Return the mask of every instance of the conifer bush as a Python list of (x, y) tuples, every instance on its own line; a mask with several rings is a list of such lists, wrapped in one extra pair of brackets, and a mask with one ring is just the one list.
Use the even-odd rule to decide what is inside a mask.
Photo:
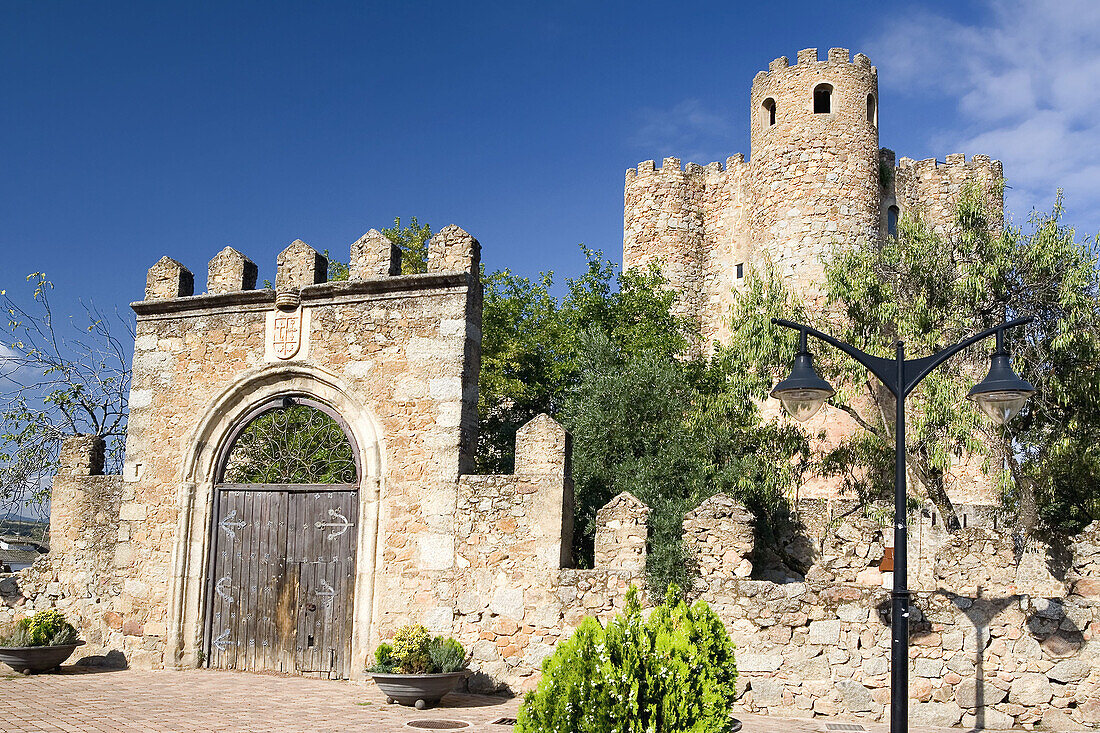
[(536, 690), (528, 694), (519, 712), (516, 733), (724, 733), (732, 727), (731, 713), (737, 675), (733, 645), (718, 615), (702, 600), (689, 606), (678, 596), (678, 589), (670, 585), (664, 604), (656, 607), (645, 620), (634, 588), (628, 593), (625, 612), (602, 627), (596, 619), (587, 616), (570, 639), (560, 645), (543, 664), (542, 677)]

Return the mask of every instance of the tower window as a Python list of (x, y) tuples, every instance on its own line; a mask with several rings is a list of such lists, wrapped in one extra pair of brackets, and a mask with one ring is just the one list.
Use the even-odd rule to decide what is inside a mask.
[(744, 276), (744, 264), (739, 262), (736, 266), (736, 278), (741, 280)]
[(899, 213), (899, 208), (895, 205), (891, 205), (887, 211), (887, 234), (896, 238), (897, 234)]
[(776, 122), (776, 101), (772, 98), (767, 98), (762, 104), (762, 118), (767, 126), (773, 126)]
[(833, 90), (832, 84), (821, 84), (814, 88), (813, 94), (814, 114), (826, 114), (831, 113), (831, 97)]
[(877, 103), (873, 94), (868, 94), (867, 99), (867, 119), (870, 124), (877, 126)]

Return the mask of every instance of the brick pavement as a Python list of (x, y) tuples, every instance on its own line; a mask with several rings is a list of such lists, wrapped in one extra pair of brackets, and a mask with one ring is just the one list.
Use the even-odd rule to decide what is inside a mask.
[[(471, 724), (461, 730), (471, 733), (511, 733), (511, 726), (491, 723), (501, 717), (515, 717), (519, 698), (449, 694), (438, 708), (426, 712), (387, 703), (372, 683), (353, 683), (284, 676), (205, 670), (181, 671), (89, 671), (66, 666), (61, 673), (29, 676), (0, 674), (0, 731), (30, 733), (86, 732), (103, 733), (156, 732), (188, 733), (239, 732), (257, 733), (326, 732), (411, 733), (410, 721), (429, 719), (461, 720)], [(824, 720), (789, 719), (741, 714), (746, 733), (820, 733)], [(885, 724), (865, 724), (869, 733), (886, 733)], [(931, 732), (936, 729), (914, 728), (914, 733)]]

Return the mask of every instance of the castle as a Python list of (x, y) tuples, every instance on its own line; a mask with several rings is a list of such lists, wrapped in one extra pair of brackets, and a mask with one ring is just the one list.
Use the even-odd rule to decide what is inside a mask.
[(706, 341), (728, 339), (727, 318), (735, 291), (742, 286), (749, 271), (769, 259), (797, 293), (811, 298), (822, 277), (822, 258), (836, 246), (894, 233), (900, 215), (918, 214), (940, 232), (950, 230), (956, 197), (963, 186), (973, 181), (985, 195), (997, 226), (1003, 220), (1002, 165), (985, 155), (947, 155), (944, 164), (934, 160), (895, 159), (894, 151), (879, 147), (879, 99), (877, 70), (861, 52), (851, 59), (848, 49), (832, 48), (823, 62), (815, 49), (800, 50), (794, 65), (781, 56), (754, 77), (750, 97), (750, 159), (740, 154), (703, 166), (666, 157), (660, 169), (650, 160), (625, 173), (623, 269), (659, 263), (670, 284), (681, 293), (680, 311), (697, 322)]
[[(649, 160), (626, 172), (624, 203), (623, 270), (657, 264), (680, 297), (676, 307), (699, 326), (704, 342), (728, 341), (730, 307), (750, 272), (770, 261), (794, 293), (812, 302), (823, 279), (823, 259), (836, 247), (894, 234), (901, 214), (920, 216), (941, 234), (951, 231), (958, 194), (968, 182), (977, 185), (987, 202), (994, 227), (1003, 226), (1002, 164), (986, 155), (947, 154), (945, 161), (897, 159), (893, 150), (878, 147), (879, 102), (877, 69), (862, 52), (851, 59), (848, 49), (832, 48), (821, 62), (816, 48), (800, 50), (793, 66), (785, 56), (774, 60), (754, 77), (750, 95), (750, 159), (737, 155), (703, 166), (666, 157), (659, 169)], [(967, 457), (950, 470), (947, 483), (952, 501), (980, 505), (995, 504), (991, 483), (975, 457)], [(834, 446), (859, 429), (853, 419), (837, 410), (824, 410), (808, 424), (812, 432), (826, 430), (825, 446)], [(828, 498), (838, 495), (838, 481), (811, 476), (800, 489), (800, 498)], [(773, 399), (764, 405), (765, 415), (775, 415), (780, 409)]]
[[(592, 568), (571, 567), (573, 496), (570, 435), (555, 420), (540, 414), (517, 432), (513, 475), (473, 475), (482, 328), (481, 244), (458, 226), (447, 226), (428, 242), (426, 273), (401, 274), (399, 251), (375, 229), (350, 244), (348, 280), (328, 282), (326, 257), (298, 239), (278, 255), (274, 287), (257, 289), (257, 265), (229, 246), (208, 261), (205, 293), (184, 264), (165, 256), (148, 270), (144, 299), (132, 304), (137, 320), (124, 474), (104, 475), (104, 443), (96, 435), (69, 438), (51, 488), (51, 551), (27, 570), (0, 576), (0, 624), (45, 608), (59, 608), (81, 631), (80, 663), (179, 669), (201, 667), (361, 679), (372, 649), (406, 622), (457, 638), (470, 652), (469, 690), (532, 690), (541, 664), (587, 615), (606, 619), (622, 609), (628, 587), (645, 582), (649, 508), (625, 491), (597, 512)], [(628, 179), (624, 265), (662, 259), (689, 310), (718, 338), (725, 300), (748, 266), (769, 255), (809, 289), (827, 246), (890, 227), (897, 212), (920, 208), (940, 227), (948, 226), (952, 197), (967, 180), (978, 180), (994, 196), (1001, 165), (985, 158), (900, 163), (878, 150), (876, 73), (864, 57), (834, 49), (824, 64), (806, 50), (792, 69), (782, 58), (754, 82), (754, 159), (710, 166), (644, 165)], [(1071, 729), (1100, 724), (1100, 523), (1053, 557), (1044, 546), (1022, 552), (994, 520), (951, 534), (917, 512), (910, 546), (913, 721), (920, 724)], [(782, 552), (803, 569), (794, 577), (768, 575), (769, 548), (757, 548), (750, 512), (720, 493), (689, 512), (682, 525), (685, 548), (698, 565), (691, 593), (717, 610), (738, 647), (738, 706), (750, 712), (882, 720), (888, 712), (890, 635), (882, 573), (888, 530), (834, 497), (800, 506), (807, 534), (789, 539)], [(237, 472), (253, 423), (290, 425), (290, 411), (325, 429), (324, 456), (342, 456), (340, 471), (262, 479)], [(295, 465), (334, 462), (297, 460), (317, 454), (290, 452)], [(880, 155), (895, 176), (879, 178)]]

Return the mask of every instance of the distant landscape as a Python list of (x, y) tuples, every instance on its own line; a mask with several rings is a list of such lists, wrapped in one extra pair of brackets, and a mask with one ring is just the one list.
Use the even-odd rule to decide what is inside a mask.
[(0, 518), (0, 535), (19, 537), (24, 537), (48, 544), (49, 534), (49, 526), (47, 521), (28, 517), (9, 514)]

